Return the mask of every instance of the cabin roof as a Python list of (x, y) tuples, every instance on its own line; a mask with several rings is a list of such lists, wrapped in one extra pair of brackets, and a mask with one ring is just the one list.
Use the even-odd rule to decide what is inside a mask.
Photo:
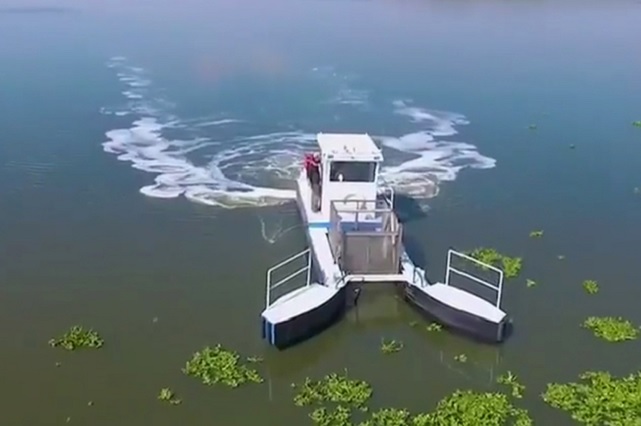
[(335, 159), (346, 160), (377, 161), (382, 161), (383, 159), (381, 151), (370, 136), (367, 134), (343, 134), (319, 133), (317, 136), (317, 141), (322, 155)]

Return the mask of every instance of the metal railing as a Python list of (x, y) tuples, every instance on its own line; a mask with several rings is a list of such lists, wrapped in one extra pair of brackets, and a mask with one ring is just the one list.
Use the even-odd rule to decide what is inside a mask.
[(378, 192), (382, 197), (389, 205), (389, 206), (392, 210), (394, 207), (395, 197), (395, 193), (394, 189), (390, 186), (384, 185), (380, 185), (378, 189)]
[[(463, 253), (458, 252), (452, 249), (448, 249), (447, 265), (445, 281), (445, 285), (450, 285), (450, 276), (452, 272), (469, 279), (474, 282), (492, 290), (496, 292), (497, 296), (495, 304), (497, 308), (500, 308), (503, 290), (503, 282), (504, 274), (502, 270), (486, 263), (480, 261)], [(468, 260), (484, 269), (488, 269), (498, 273), (498, 284), (493, 284), (480, 278), (467, 273), (452, 266), (451, 267), (452, 255)]]
[[(290, 281), (301, 274), (306, 272), (306, 279), (305, 286), (309, 286), (311, 282), (311, 277), (312, 255), (311, 250), (308, 248), (299, 253), (290, 257), (287, 259), (268, 269), (267, 273), (266, 298), (265, 309), (269, 308), (273, 303), (271, 296), (272, 291), (284, 284)], [(297, 270), (276, 282), (272, 283), (273, 273), (283, 267), (304, 256), (307, 256), (307, 261), (305, 266)]]

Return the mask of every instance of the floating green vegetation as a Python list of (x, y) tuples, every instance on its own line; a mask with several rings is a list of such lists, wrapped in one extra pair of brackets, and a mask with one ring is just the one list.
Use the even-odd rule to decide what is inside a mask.
[(249, 356), (251, 357), (247, 357), (247, 362), (250, 363), (258, 363), (263, 362), (263, 358), (262, 357), (254, 356)]
[(463, 391), (459, 390), (439, 402), (434, 412), (415, 416), (411, 421), (411, 426), (444, 426), (448, 425), (465, 426), (495, 426), (511, 424), (515, 426), (532, 426), (532, 421), (527, 412), (512, 405), (506, 395), (499, 393), (479, 393), (471, 391)]
[(351, 410), (343, 406), (337, 406), (333, 411), (324, 407), (316, 408), (309, 416), (312, 420), (314, 424), (321, 426), (352, 426), (351, 417)]
[(158, 399), (165, 402), (168, 402), (169, 404), (176, 405), (180, 404), (182, 401), (176, 397), (175, 393), (169, 388), (162, 388), (158, 396)]
[(584, 290), (589, 294), (595, 294), (599, 291), (599, 287), (597, 281), (593, 280), (584, 280), (582, 285), (583, 285)]
[(636, 127), (641, 127), (641, 120), (636, 120), (638, 121), (634, 121), (633, 120), (632, 125)]
[(411, 321), (409, 324), (410, 327), (415, 327), (420, 323), (417, 321)]
[(518, 382), (518, 377), (509, 371), (502, 375), (497, 378), (497, 383), (512, 387), (511, 388), (511, 393), (514, 398), (522, 398), (525, 386)]
[(518, 257), (511, 257), (501, 254), (497, 250), (490, 248), (477, 248), (467, 253), (469, 256), (481, 262), (492, 265), (496, 267), (500, 267), (503, 271), (506, 278), (514, 278), (520, 273), (522, 266), (522, 258)]
[(526, 286), (529, 287), (533, 287), (537, 285), (537, 282), (533, 280), (529, 279), (526, 279)]
[(529, 235), (532, 238), (539, 238), (543, 236), (544, 232), (543, 230), (538, 230), (534, 231), (531, 231)]
[(462, 363), (466, 363), (467, 361), (467, 356), (464, 354), (460, 354), (455, 356), (454, 355), (454, 359), (458, 362)]
[(219, 344), (214, 347), (206, 347), (193, 355), (191, 360), (187, 362), (183, 372), (188, 375), (198, 378), (206, 385), (223, 384), (234, 388), (249, 382), (261, 383), (263, 380), (257, 371), (249, 368), (239, 362), (240, 357), (237, 353), (227, 350)]
[(432, 322), (426, 326), (426, 330), (432, 332), (436, 332), (441, 331), (443, 327), (442, 326), (441, 324), (434, 322)]
[(610, 425), (641, 425), (641, 372), (617, 379), (606, 372), (587, 372), (580, 375), (581, 382), (577, 383), (559, 384), (555, 383), (547, 385), (547, 389), (542, 396), (544, 401), (550, 405), (569, 413), (573, 419), (580, 423), (591, 426)]
[(404, 409), (384, 408), (373, 412), (372, 411), (370, 418), (366, 421), (359, 424), (359, 426), (407, 426), (412, 425), (410, 412)]
[(316, 382), (307, 378), (299, 388), (297, 393), (294, 398), (295, 405), (300, 406), (307, 406), (317, 404), (323, 404), (328, 402), (346, 406), (357, 407), (365, 410), (365, 404), (372, 395), (372, 388), (367, 382), (349, 378), (346, 373), (342, 375), (333, 373)]
[(592, 330), (595, 336), (610, 342), (619, 342), (636, 339), (639, 334), (639, 329), (632, 324), (631, 322), (620, 317), (589, 317), (583, 322), (583, 327)]
[(528, 129), (533, 130), (537, 129), (537, 125), (535, 124), (530, 124), (528, 127)]
[(388, 341), (382, 340), (381, 345), (381, 351), (385, 354), (389, 354), (398, 352), (402, 350), (404, 346), (402, 341), (392, 340)]
[(99, 348), (103, 346), (104, 342), (97, 332), (92, 329), (86, 329), (78, 325), (73, 326), (59, 338), (49, 340), (49, 345), (53, 347), (61, 347), (67, 350), (73, 351), (73, 350), (81, 348)]

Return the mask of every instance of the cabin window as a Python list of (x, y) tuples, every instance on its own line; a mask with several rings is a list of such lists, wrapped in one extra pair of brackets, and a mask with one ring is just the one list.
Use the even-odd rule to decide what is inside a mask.
[(330, 182), (374, 182), (376, 178), (377, 162), (349, 161), (336, 161), (331, 163), (330, 170)]

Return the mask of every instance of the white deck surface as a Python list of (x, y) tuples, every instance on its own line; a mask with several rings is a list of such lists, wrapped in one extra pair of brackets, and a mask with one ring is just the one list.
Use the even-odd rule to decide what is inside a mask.
[(458, 288), (440, 283), (436, 283), (423, 287), (417, 287), (430, 296), (451, 307), (485, 319), (494, 323), (498, 323), (505, 318), (506, 314), (502, 310), (486, 300)]
[(305, 313), (317, 307), (322, 305), (332, 298), (339, 290), (315, 283), (313, 283), (308, 286), (300, 288), (277, 299), (270, 307), (263, 312), (262, 316), (271, 324), (278, 324)]

